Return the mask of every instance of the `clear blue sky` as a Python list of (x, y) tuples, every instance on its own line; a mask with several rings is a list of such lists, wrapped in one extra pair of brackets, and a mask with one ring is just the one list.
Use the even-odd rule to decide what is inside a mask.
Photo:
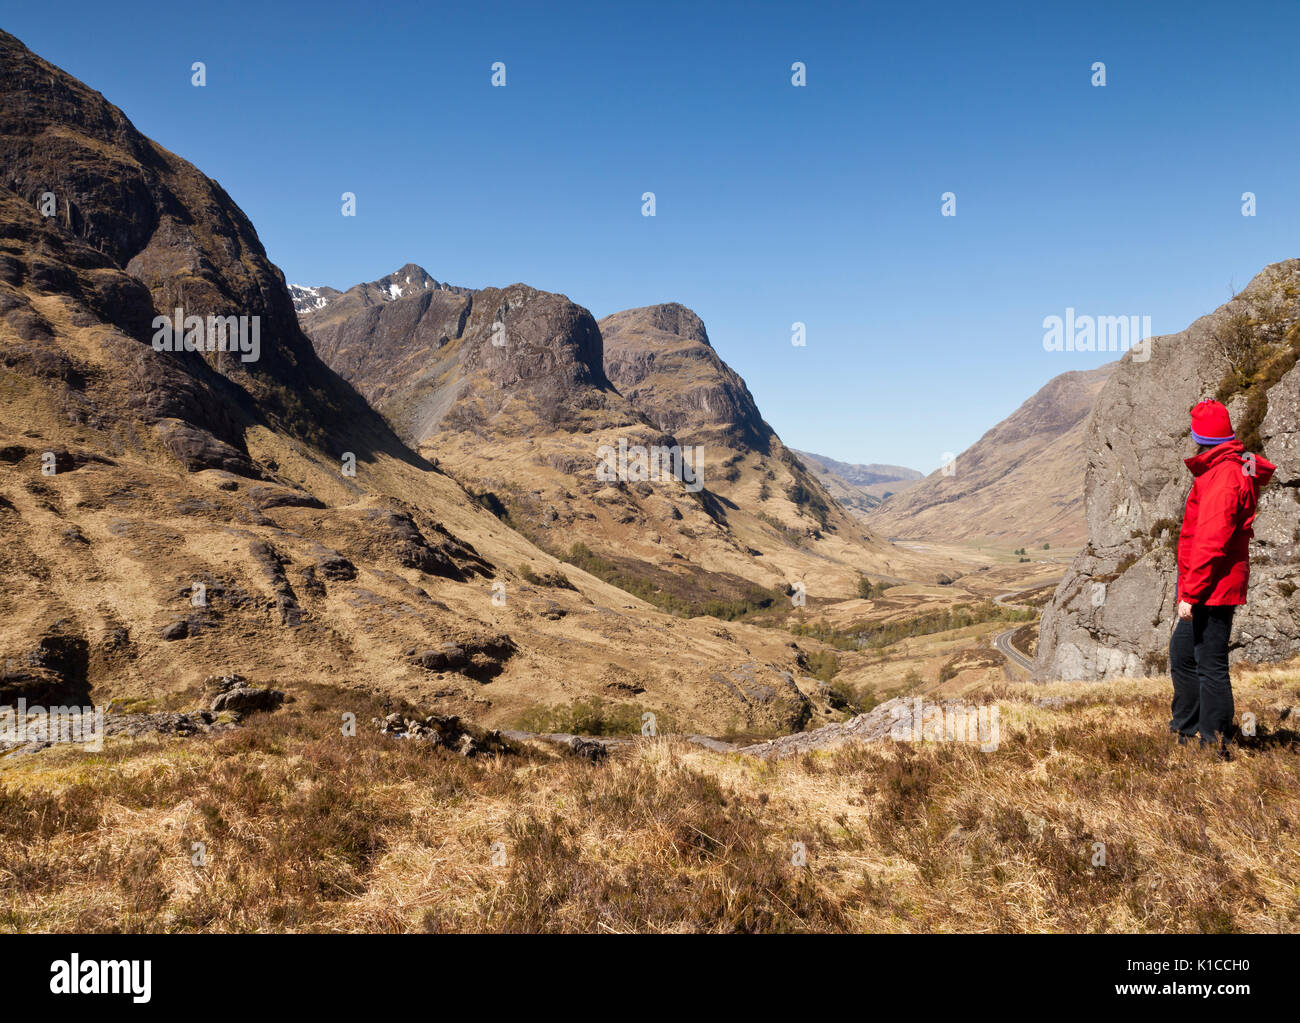
[[(1300, 37), (1300, 4), (1292, 2), (887, 3), (465, 3), (461, 4), (65, 3), (9, 4), (0, 25), (122, 107), (139, 128), (219, 181), (254, 222), (269, 253), (291, 282), (346, 287), (416, 261), (439, 279), (472, 287), (521, 282), (565, 293), (600, 316), (628, 307), (678, 300), (703, 316), (717, 351), (745, 377), (765, 416), (789, 444), (848, 461), (902, 463), (930, 472), (948, 451), (959, 452), (1055, 374), (1104, 362), (1099, 354), (1044, 352), (1042, 319), (1051, 314), (1150, 315), (1154, 333), (1172, 333), (1219, 304), (1269, 262), (1300, 255), (1300, 139), (1296, 39)], [(207, 62), (207, 88), (190, 86), (192, 61)], [(508, 86), (491, 88), (490, 64), (505, 61)], [(358, 217), (340, 216), (342, 192), (357, 193)], [(957, 217), (940, 217), (940, 195), (957, 193)], [(792, 88), (790, 65), (806, 62), (808, 87)], [(1242, 192), (1258, 194), (1258, 216), (1241, 217)], [(1092, 62), (1107, 63), (1107, 87), (1090, 86)], [(807, 347), (790, 345), (792, 322), (807, 323)], [(641, 194), (657, 193), (657, 217), (641, 216)]]

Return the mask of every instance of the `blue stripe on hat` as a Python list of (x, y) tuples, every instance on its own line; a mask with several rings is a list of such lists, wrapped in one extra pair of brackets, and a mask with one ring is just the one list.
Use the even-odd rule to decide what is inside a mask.
[(1198, 444), (1211, 446), (1227, 442), (1235, 439), (1235, 435), (1231, 435), (1224, 437), (1214, 438), (1201, 436), (1193, 430), (1191, 433), (1193, 440)]

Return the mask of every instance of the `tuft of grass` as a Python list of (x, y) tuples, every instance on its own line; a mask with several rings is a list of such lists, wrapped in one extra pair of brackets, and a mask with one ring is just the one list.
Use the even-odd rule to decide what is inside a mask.
[(1268, 391), (1292, 369), (1300, 358), (1300, 321), (1287, 323), (1288, 304), (1276, 300), (1250, 310), (1239, 307), (1229, 314), (1213, 337), (1227, 366), (1216, 392), (1216, 400), (1226, 402), (1239, 395), (1245, 398), (1241, 411), (1235, 415), (1236, 434), (1248, 451), (1263, 451), (1259, 430), (1268, 410)]
[(1164, 544), (1171, 549), (1177, 549), (1181, 530), (1181, 521), (1173, 518), (1163, 517), (1154, 522), (1149, 531), (1149, 537), (1153, 540), (1159, 540), (1164, 535)]
[(557, 570), (540, 574), (536, 572), (526, 563), (521, 563), (518, 570), (520, 576), (525, 582), (541, 587), (577, 590), (572, 582), (561, 572)]

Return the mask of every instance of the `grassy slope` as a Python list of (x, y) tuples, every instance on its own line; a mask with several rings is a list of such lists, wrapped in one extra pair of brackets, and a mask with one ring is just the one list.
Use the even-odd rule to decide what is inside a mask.
[[(881, 742), (772, 763), (652, 739), (600, 766), (539, 751), (472, 761), (375, 736), (364, 724), (354, 740), (339, 736), (339, 713), (351, 708), (364, 723), (373, 709), (327, 686), (220, 738), (125, 740), (94, 756), (66, 749), (9, 761), (0, 771), (0, 923), (3, 930), (479, 930), (1268, 931), (1300, 929), (1300, 758), (1279, 709), (1300, 704), (1300, 670), (1238, 671), (1237, 712), (1254, 712), (1264, 738), (1226, 763), (1171, 743), (1166, 731), (1168, 684), (1159, 679), (1081, 686), (997, 685), (967, 699), (997, 699), (1002, 743), (992, 754), (959, 744)], [(207, 842), (208, 866), (195, 869), (189, 861), (193, 842)], [(807, 867), (791, 864), (794, 842), (806, 843)], [(1051, 709), (1034, 701), (1058, 695), (1079, 701)], [(502, 841), (507, 862), (492, 867), (491, 846)], [(1097, 841), (1106, 845), (1107, 866), (1092, 866)]]

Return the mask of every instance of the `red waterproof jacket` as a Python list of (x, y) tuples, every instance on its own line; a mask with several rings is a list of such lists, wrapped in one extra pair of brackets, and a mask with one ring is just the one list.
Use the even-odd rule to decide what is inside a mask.
[(1196, 604), (1219, 605), (1245, 604), (1249, 578), (1249, 548), (1259, 493), (1272, 477), (1276, 467), (1261, 456), (1246, 455), (1241, 441), (1232, 439), (1184, 461), (1195, 478), (1187, 499), (1178, 548), (1178, 600)]

